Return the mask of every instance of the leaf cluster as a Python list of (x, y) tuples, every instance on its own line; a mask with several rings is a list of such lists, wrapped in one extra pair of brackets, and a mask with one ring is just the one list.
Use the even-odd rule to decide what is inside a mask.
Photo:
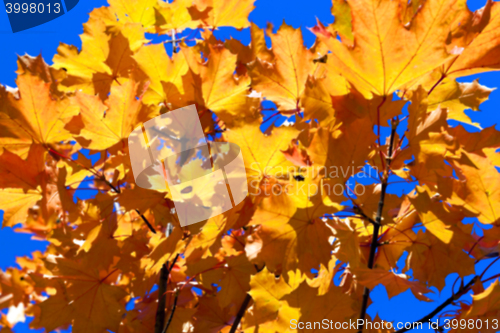
[[(295, 332), (289, 321), (314, 322), (326, 318), (338, 323), (368, 317), (369, 291), (382, 284), (390, 298), (409, 290), (417, 299), (432, 302), (431, 287), (441, 291), (449, 274), (458, 274), (458, 290), (447, 306), (472, 289), (473, 303), (460, 302), (450, 316), (459, 319), (494, 319), (500, 317), (500, 288), (491, 275), (500, 253), (500, 160), (496, 152), (500, 145), (500, 134), (494, 127), (483, 129), (466, 115), (465, 110), (477, 111), (493, 90), (476, 82), (457, 82), (458, 77), (495, 70), (500, 66), (500, 5), (489, 0), (483, 9), (471, 13), (464, 0), (333, 0), (334, 23), (311, 28), (317, 38), (312, 48), (305, 48), (301, 31), (285, 24), (278, 29), (261, 29), (247, 20), (254, 0), (176, 0), (172, 3), (156, 0), (109, 0), (109, 6), (93, 10), (81, 36), (81, 49), (61, 43), (50, 67), (41, 57), (19, 56), (17, 88), (0, 87), (0, 207), (3, 211), (3, 225), (50, 242), (45, 251), (17, 259), (19, 267), (0, 271), (0, 308), (10, 310), (0, 318), (1, 333), (10, 332), (17, 318), (27, 315), (34, 317), (30, 327), (50, 331), (71, 326), (74, 332), (236, 332)], [(195, 103), (205, 135), (211, 140), (235, 142), (243, 151), (250, 193), (245, 200), (232, 210), (195, 225), (180, 227), (169, 191), (144, 190), (134, 184), (126, 140), (133, 129), (155, 116)], [(226, 26), (250, 30), (251, 40), (248, 46), (235, 39), (217, 40), (217, 29)], [(408, 190), (398, 196), (389, 190), (401, 182)], [(162, 43), (150, 43), (151, 33), (167, 39)], [(477, 272), (477, 263), (489, 260), (487, 270)], [(272, 101), (272, 117), (262, 117)], [(272, 120), (287, 118), (284, 125), (276, 126)], [(464, 278), (475, 275), (474, 283), (465, 284)]]

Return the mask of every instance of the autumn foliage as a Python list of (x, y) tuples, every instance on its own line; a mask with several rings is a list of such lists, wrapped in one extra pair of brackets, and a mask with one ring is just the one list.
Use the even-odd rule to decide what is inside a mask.
[[(254, 0), (176, 0), (171, 3), (157, 0), (109, 0), (109, 6), (93, 10), (84, 26), (81, 49), (61, 43), (50, 67), (41, 57), (19, 56), (17, 88), (0, 86), (0, 207), (3, 211), (3, 225), (50, 242), (45, 251), (17, 259), (19, 267), (0, 271), (0, 308), (34, 317), (30, 327), (49, 331), (71, 327), (73, 332), (260, 332), (299, 332), (289, 326), (291, 318), (301, 322), (358, 320), (381, 321), (366, 314), (371, 289), (382, 284), (390, 298), (409, 290), (419, 300), (433, 302), (449, 274), (458, 273), (453, 299), (434, 305), (445, 318), (492, 320), (500, 317), (499, 253), (500, 249), (500, 155), (500, 133), (493, 127), (483, 129), (466, 115), (465, 110), (477, 110), (493, 90), (476, 82), (456, 82), (457, 78), (500, 68), (500, 4), (488, 1), (483, 9), (471, 13), (464, 0), (333, 0), (334, 24), (311, 27), (317, 41), (310, 49), (304, 46), (301, 30), (288, 26), (260, 28), (248, 21)], [(153, 117), (195, 103), (207, 139), (233, 142), (241, 147), (245, 161), (250, 194), (239, 206), (223, 214), (187, 227), (180, 227), (169, 192), (149, 190), (135, 186), (126, 142), (131, 131)], [(248, 46), (235, 39), (218, 40), (214, 35), (218, 27), (248, 29), (252, 39)], [(3, 313), (0, 321), (1, 333), (11, 332), (13, 325)], [(278, 127), (272, 120), (288, 116), (286, 123)], [(347, 331), (383, 331), (361, 326)], [(473, 294), (472, 302), (459, 302), (464, 294)], [(404, 183), (405, 193), (390, 190)], [(486, 261), (488, 268), (479, 270), (477, 266)]]

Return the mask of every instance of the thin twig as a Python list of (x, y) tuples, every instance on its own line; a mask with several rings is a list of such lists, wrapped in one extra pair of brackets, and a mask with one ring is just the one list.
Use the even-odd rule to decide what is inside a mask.
[(482, 281), (483, 284), (490, 281), (500, 277), (500, 274), (496, 274), (498, 275), (495, 275), (491, 277), (487, 278), (487, 279)]
[[(373, 231), (368, 262), (368, 268), (372, 269), (374, 265), (376, 251), (378, 244), (378, 240), (381, 224), (383, 210), (385, 199), (386, 190), (388, 183), (388, 176), (389, 168), (392, 157), (394, 141), (396, 130), (398, 123), (397, 119), (393, 119), (392, 123), (392, 127), (388, 154), (387, 161), (387, 169), (384, 170), (384, 174), (382, 178), (381, 191), (378, 207), (375, 220), (375, 223), (373, 223)], [(364, 289), (360, 317), (358, 317), (362, 320), (360, 325), (358, 325), (358, 332), (361, 333), (363, 332), (364, 325), (364, 321), (368, 304), (370, 293), (370, 289), (366, 287)]]
[(144, 215), (137, 209), (134, 210), (139, 214), (142, 219), (146, 224), (151, 231), (155, 234), (157, 233), (156, 231)]
[[(449, 298), (430, 313), (422, 318), (418, 320), (413, 322), (414, 323), (423, 323), (427, 322), (442, 311), (445, 308), (453, 302), (459, 298), (468, 291), (468, 290), (479, 278), (479, 276), (475, 276), (471, 281), (464, 286), (461, 287), (457, 292), (458, 293), (452, 294)], [(399, 330), (394, 333), (403, 333), (408, 331), (412, 329), (413, 328), (407, 328), (409, 329), (404, 328), (406, 329)]]
[(97, 170), (88, 167), (78, 161), (71, 158), (59, 152), (52, 148), (48, 148), (49, 152), (65, 159), (78, 165), (83, 168), (84, 168), (96, 176), (98, 180), (105, 182), (114, 192), (118, 194), (121, 193), (120, 189), (116, 187), (110, 182), (106, 179), (104, 175), (99, 174)]
[(175, 292), (175, 296), (173, 305), (172, 310), (170, 314), (169, 318), (165, 327), (162, 333), (167, 333), (169, 327), (172, 321), (176, 308), (179, 294), (179, 290), (176, 290)]
[(492, 261), (483, 272), (480, 277), (481, 279), (487, 271), (499, 260), (500, 260), (500, 257), (497, 257), (494, 261), (493, 259), (493, 263)]

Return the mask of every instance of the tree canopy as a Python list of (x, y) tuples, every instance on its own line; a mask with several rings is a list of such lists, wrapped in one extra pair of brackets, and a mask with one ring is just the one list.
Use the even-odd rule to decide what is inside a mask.
[[(19, 266), (0, 271), (0, 307), (14, 314), (32, 316), (31, 327), (50, 331), (71, 327), (73, 332), (204, 332), (294, 332), (315, 331), (292, 323), (367, 321), (345, 331), (384, 332), (406, 331), (398, 327), (373, 328), (367, 323), (381, 323), (384, 318), (370, 317), (365, 311), (372, 302), (369, 291), (382, 284), (390, 298), (409, 290), (417, 300), (435, 302), (435, 311), (415, 323), (443, 315), (475, 325), (452, 327), (452, 331), (497, 332), (500, 313), (499, 257), (500, 247), (500, 134), (494, 127), (483, 128), (468, 117), (465, 110), (477, 111), (493, 90), (477, 82), (457, 82), (457, 78), (500, 68), (500, 4), (492, 1), (473, 13), (463, 0), (333, 0), (334, 23), (310, 28), (317, 38), (313, 47), (305, 48), (301, 30), (288, 26), (260, 28), (248, 20), (254, 0), (109, 0), (109, 6), (93, 10), (81, 36), (82, 49), (61, 43), (50, 67), (40, 55), (18, 57), (17, 88), (0, 86), (0, 207), (3, 211), (3, 225), (48, 241), (47, 250), (16, 259)], [(170, 193), (136, 187), (131, 167), (127, 138), (134, 128), (161, 114), (195, 104), (206, 137), (211, 141), (236, 143), (243, 152), (250, 194), (236, 208), (202, 222), (181, 228)], [(221, 42), (213, 32), (223, 27), (249, 30), (252, 41), (247, 45), (233, 38)], [(458, 273), (452, 297), (442, 302), (432, 301), (432, 289), (443, 290), (447, 276)], [(10, 333), (15, 323), (2, 313), (0, 333)], [(406, 190), (398, 196), (390, 190), (403, 183)], [(464, 294), (472, 294), (472, 303), (458, 301)], [(478, 263), (486, 263), (487, 269), (478, 270)]]

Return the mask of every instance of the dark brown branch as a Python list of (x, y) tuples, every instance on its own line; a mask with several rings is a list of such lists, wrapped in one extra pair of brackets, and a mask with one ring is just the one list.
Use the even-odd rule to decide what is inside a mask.
[(247, 293), (245, 298), (240, 308), (232, 325), (231, 329), (229, 333), (235, 333), (243, 316), (245, 313), (249, 303), (252, 298), (251, 298), (250, 294)]
[(119, 194), (121, 193), (120, 189), (116, 187), (103, 176), (99, 179), (101, 180), (107, 184), (115, 193)]
[[(423, 323), (427, 322), (437, 315), (445, 308), (453, 302), (459, 298), (467, 292), (468, 290), (479, 278), (478, 276), (475, 276), (470, 282), (463, 286), (455, 293), (451, 296), (444, 302), (435, 309), (430, 313), (422, 318), (412, 323)], [(404, 329), (396, 331), (396, 333), (403, 333), (408, 331), (412, 329), (410, 328), (408, 329)]]
[(377, 222), (365, 214), (360, 207), (356, 206), (353, 208), (355, 209), (354, 212), (359, 215), (363, 218), (367, 220), (370, 223), (374, 225), (378, 223)]
[[(241, 320), (245, 313), (249, 303), (250, 302), (252, 298), (251, 298), (250, 294), (247, 293), (245, 298), (240, 308), (232, 325), (231, 329), (229, 333), (235, 333), (239, 325)], [(257, 273), (264, 269), (265, 265), (264, 265), (260, 268), (256, 265), (254, 264)]]
[[(166, 303), (166, 296), (167, 286), (170, 274), (179, 257), (179, 253), (177, 253), (169, 268), (169, 261), (163, 264), (162, 268), (160, 272), (160, 278), (158, 286), (158, 304), (155, 321), (155, 333), (163, 333), (165, 325), (165, 319), (166, 311), (165, 313)], [(177, 299), (177, 294), (176, 297), (174, 308), (170, 317), (172, 317), (175, 310), (176, 303)], [(169, 324), (171, 322), (172, 318), (169, 318)]]
[[(378, 244), (378, 240), (381, 224), (383, 210), (385, 199), (386, 190), (388, 183), (388, 175), (390, 163), (392, 158), (394, 141), (396, 130), (398, 123), (397, 119), (393, 119), (390, 140), (388, 155), (387, 160), (387, 169), (385, 169), (382, 177), (381, 192), (376, 215), (375, 222), (373, 225), (373, 231), (368, 262), (368, 268), (372, 269), (374, 265), (375, 257), (376, 252)], [(364, 289), (361, 310), (359, 318), (362, 320), (362, 324), (358, 326), (358, 332), (361, 333), (363, 332), (364, 325), (364, 321), (366, 314), (370, 293), (370, 289), (366, 287)]]
[(142, 213), (137, 209), (134, 210), (139, 214), (142, 219), (146, 224), (151, 231), (155, 234), (156, 234), (156, 231), (150, 223)]
[(158, 305), (156, 313), (155, 326), (155, 333), (162, 333), (164, 325), (165, 317), (166, 292), (168, 277), (168, 262), (163, 265), (160, 271), (159, 287), (158, 292)]

